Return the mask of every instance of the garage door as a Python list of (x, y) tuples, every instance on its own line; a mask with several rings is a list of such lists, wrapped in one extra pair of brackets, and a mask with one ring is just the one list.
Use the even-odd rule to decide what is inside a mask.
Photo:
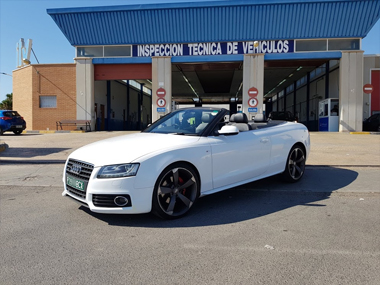
[(373, 87), (373, 91), (371, 94), (371, 115), (380, 111), (380, 70), (372, 70), (371, 73), (371, 83)]
[(152, 79), (152, 64), (101, 64), (94, 66), (95, 80), (121, 80), (136, 79), (134, 80), (141, 79)]

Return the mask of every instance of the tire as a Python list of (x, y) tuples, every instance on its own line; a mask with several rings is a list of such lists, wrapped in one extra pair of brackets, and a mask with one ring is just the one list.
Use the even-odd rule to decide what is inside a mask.
[(4, 132), (2, 128), (0, 126), (0, 135), (3, 135)]
[(302, 178), (305, 170), (305, 166), (306, 158), (305, 151), (303, 147), (299, 145), (294, 145), (296, 146), (293, 146), (289, 153), (286, 163), (285, 169), (282, 175), (285, 181), (290, 182), (292, 183), (297, 182)]
[(16, 130), (12, 132), (16, 135), (20, 135), (22, 132), (22, 130)]
[(199, 195), (200, 189), (199, 177), (193, 167), (184, 163), (175, 163), (164, 170), (157, 179), (153, 193), (152, 202), (152, 213), (164, 219), (172, 219), (179, 218), (188, 213), (188, 212), (194, 204)]

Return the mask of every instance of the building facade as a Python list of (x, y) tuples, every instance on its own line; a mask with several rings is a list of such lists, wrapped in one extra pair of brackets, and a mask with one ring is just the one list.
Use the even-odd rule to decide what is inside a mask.
[(38, 64), (27, 66), (13, 71), (13, 109), (18, 111), (24, 118), (27, 123), (27, 130), (56, 130), (56, 122), (65, 119), (75, 119), (77, 110), (76, 75), (76, 64)]
[[(360, 131), (367, 107), (362, 88), (368, 78), (364, 77), (364, 63), (373, 59), (364, 59), (361, 42), (380, 17), (380, 1), (358, 0), (344, 0), (300, 1), (296, 0), (272, 1), (251, 0), (144, 5), (51, 9), (47, 11), (69, 41), (76, 49), (76, 119), (90, 120), (93, 129), (107, 121), (108, 130), (134, 125), (140, 128), (166, 114), (179, 104), (225, 104), (233, 113), (239, 106), (251, 119), (258, 113), (268, 113), (273, 110), (294, 112), (310, 130), (319, 130), (321, 121), (320, 103), (324, 100), (338, 99), (338, 131)], [(137, 89), (129, 85), (132, 81), (138, 83)]]

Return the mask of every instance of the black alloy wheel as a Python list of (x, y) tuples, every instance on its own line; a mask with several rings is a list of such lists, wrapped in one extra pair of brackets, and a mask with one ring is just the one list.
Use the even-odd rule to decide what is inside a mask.
[(161, 174), (157, 180), (153, 194), (152, 211), (155, 215), (165, 219), (172, 219), (181, 217), (187, 213), (193, 205), (197, 198), (199, 193), (199, 180), (195, 171), (192, 167), (184, 163), (176, 163), (165, 169)]
[(302, 177), (304, 173), (305, 169), (306, 156), (304, 150), (301, 146), (297, 145), (293, 146), (289, 153), (286, 164), (285, 169), (283, 173), (283, 177), (286, 181), (291, 182), (295, 182), (299, 181)]

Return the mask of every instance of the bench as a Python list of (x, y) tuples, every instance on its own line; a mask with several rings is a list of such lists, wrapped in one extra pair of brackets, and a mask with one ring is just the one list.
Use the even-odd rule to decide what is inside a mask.
[(85, 120), (62, 120), (56, 122), (56, 126), (57, 132), (59, 127), (60, 127), (60, 130), (63, 130), (62, 126), (75, 126), (77, 127), (79, 125), (85, 126), (86, 130), (87, 131), (91, 131), (91, 121)]

